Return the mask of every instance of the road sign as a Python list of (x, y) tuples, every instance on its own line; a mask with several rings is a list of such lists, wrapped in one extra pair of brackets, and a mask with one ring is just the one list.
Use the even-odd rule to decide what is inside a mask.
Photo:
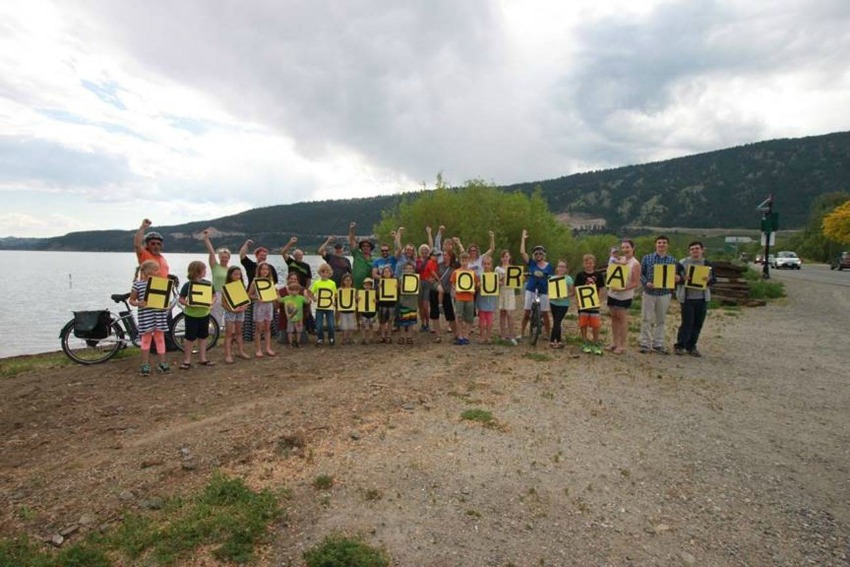
[(762, 232), (774, 232), (779, 229), (779, 225), (778, 220), (779, 214), (774, 212), (774, 213), (765, 214), (762, 219), (761, 224), (761, 228)]

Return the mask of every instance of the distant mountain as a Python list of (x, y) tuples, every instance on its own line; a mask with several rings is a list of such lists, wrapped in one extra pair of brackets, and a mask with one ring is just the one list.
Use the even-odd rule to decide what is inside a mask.
[[(760, 219), (754, 208), (769, 194), (773, 193), (782, 229), (802, 228), (808, 216), (811, 201), (820, 194), (850, 189), (850, 131), (820, 136), (773, 140), (652, 163), (578, 174), (545, 181), (525, 183), (502, 187), (507, 191), (533, 192), (538, 186), (554, 214), (603, 219), (609, 229), (618, 230), (627, 226), (715, 228), (756, 228)], [(345, 235), (350, 219), (359, 222), (358, 235), (366, 232), (380, 220), (383, 211), (395, 208), (403, 197), (416, 194), (407, 193), (370, 198), (300, 203), (259, 208), (220, 218), (168, 227), (155, 227), (167, 238), (166, 249), (170, 251), (198, 251), (200, 245), (192, 236), (210, 225), (216, 229), (214, 243), (218, 246), (228, 246), (235, 252), (246, 238), (277, 248), (295, 233), (306, 248), (313, 249), (330, 234)], [(0, 249), (123, 251), (131, 249), (133, 231), (111, 231), (70, 232), (65, 236), (41, 239), (0, 238)]]

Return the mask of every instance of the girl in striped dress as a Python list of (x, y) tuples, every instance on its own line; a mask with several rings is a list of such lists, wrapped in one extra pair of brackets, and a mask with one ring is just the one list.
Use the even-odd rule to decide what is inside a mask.
[(151, 375), (150, 354), (151, 341), (155, 342), (160, 361), (156, 369), (163, 374), (171, 372), (166, 358), (165, 333), (168, 329), (167, 310), (147, 308), (145, 300), (148, 278), (159, 274), (159, 264), (151, 259), (142, 263), (139, 268), (139, 279), (134, 282), (129, 299), (131, 305), (138, 307), (138, 327), (141, 339), (141, 350), (142, 364), (140, 370), (142, 377)]

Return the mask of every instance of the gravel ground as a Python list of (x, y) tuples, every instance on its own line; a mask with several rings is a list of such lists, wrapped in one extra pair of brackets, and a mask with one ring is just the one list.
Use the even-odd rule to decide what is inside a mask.
[[(378, 345), (287, 351), (278, 357), (148, 379), (136, 377), (137, 360), (120, 360), (98, 367), (56, 369), (5, 379), (0, 419), (4, 442), (0, 451), (0, 533), (7, 536), (23, 530), (40, 537), (74, 524), (97, 525), (116, 521), (123, 509), (143, 505), (146, 499), (201, 487), (216, 468), (245, 477), (254, 487), (290, 488), (286, 519), (275, 527), (271, 545), (263, 551), (262, 565), (301, 565), (301, 553), (333, 531), (356, 535), (385, 548), (398, 566), (667, 565), (850, 565), (850, 386), (846, 377), (848, 288), (788, 279), (789, 297), (763, 308), (710, 312), (701, 344), (704, 358), (637, 354), (589, 356), (572, 346), (560, 351), (522, 346)], [(488, 410), (496, 421), (488, 425), (460, 418), (469, 409)], [(334, 478), (333, 488), (318, 491), (312, 483), (320, 474)], [(679, 313), (673, 308), (668, 329), (672, 334)], [(576, 334), (575, 321), (568, 321), (567, 333)]]

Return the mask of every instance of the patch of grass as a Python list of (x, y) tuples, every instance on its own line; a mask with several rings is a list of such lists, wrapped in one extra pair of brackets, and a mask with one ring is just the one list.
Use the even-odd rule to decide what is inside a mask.
[(461, 418), (467, 420), (479, 422), (486, 426), (490, 426), (495, 425), (496, 421), (491, 412), (477, 408), (467, 410), (461, 413)]
[(376, 501), (382, 499), (383, 495), (382, 491), (375, 488), (365, 490), (364, 496), (367, 501)]
[(23, 373), (70, 366), (75, 364), (61, 352), (41, 355), (32, 355), (7, 358), (0, 360), (0, 378), (12, 377)]
[(312, 484), (316, 490), (327, 490), (333, 487), (334, 483), (333, 477), (328, 475), (318, 475), (314, 480)]
[(330, 535), (314, 547), (304, 553), (304, 559), (307, 567), (389, 567), (390, 561), (385, 550), (370, 546), (359, 539), (351, 538), (340, 535)]
[(784, 283), (776, 281), (766, 280), (757, 280), (757, 281), (750, 282), (749, 297), (755, 299), (777, 299), (785, 296)]
[(107, 540), (111, 546), (120, 550), (131, 558), (146, 556), (151, 563), (159, 565), (172, 565), (191, 555), (193, 551), (202, 547), (212, 547), (212, 556), (223, 562), (246, 563), (253, 559), (254, 547), (264, 539), (268, 524), (280, 515), (281, 511), (274, 494), (267, 490), (256, 492), (247, 487), (241, 479), (216, 474), (200, 494), (188, 499), (171, 499), (164, 508), (165, 517), (126, 515), (120, 529)]
[(105, 551), (85, 542), (69, 546), (56, 553), (45, 552), (42, 547), (25, 536), (14, 540), (0, 541), (0, 567), (18, 567), (22, 566), (37, 567), (109, 567), (113, 564), (107, 555)]
[(538, 362), (543, 362), (550, 361), (551, 357), (545, 354), (533, 352), (528, 352), (523, 355), (523, 357)]

